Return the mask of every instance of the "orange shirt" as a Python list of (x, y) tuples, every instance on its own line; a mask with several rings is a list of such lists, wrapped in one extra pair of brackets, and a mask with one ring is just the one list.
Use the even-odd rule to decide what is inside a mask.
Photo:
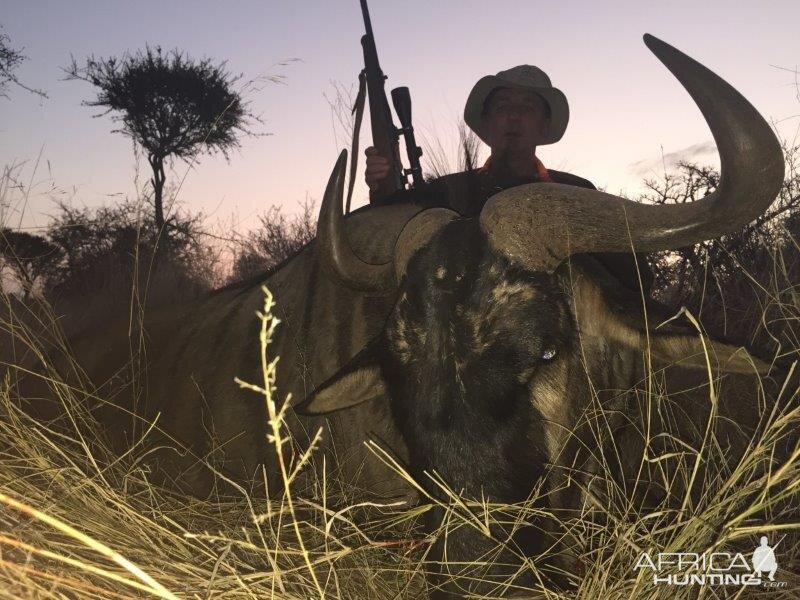
[[(544, 182), (552, 182), (552, 181), (547, 170), (541, 161), (534, 154), (533, 159), (534, 165), (538, 173), (539, 181)], [(484, 164), (478, 171), (482, 173), (487, 173), (491, 165), (492, 159), (490, 155)]]

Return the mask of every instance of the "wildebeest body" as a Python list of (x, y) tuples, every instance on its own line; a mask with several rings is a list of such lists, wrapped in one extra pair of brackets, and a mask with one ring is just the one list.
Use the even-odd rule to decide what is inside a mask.
[[(263, 397), (237, 387), (234, 378), (262, 385), (258, 313), (263, 307), (265, 285), (276, 299), (275, 316), (282, 320), (268, 351), (271, 357), (279, 356), (277, 385), (280, 402), (289, 395), (295, 403), (344, 365), (369, 339), (378, 335), (395, 300), (390, 295), (377, 296), (346, 290), (320, 272), (314, 242), (266, 278), (231, 286), (184, 307), (162, 309), (146, 315), (141, 332), (126, 319), (71, 341), (71, 352), (97, 388), (96, 400), (88, 402), (121, 450), (128, 446), (157, 418), (157, 428), (147, 438), (154, 447), (171, 437), (181, 451), (163, 449), (157, 456), (160, 475), (185, 490), (201, 496), (210, 492), (214, 476), (202, 463), (207, 460), (238, 482), (262, 479), (257, 466), (264, 464), (272, 485), (279, 485), (274, 452), (267, 442), (268, 421)], [(288, 422), (299, 446), (306, 444), (321, 425), (325, 428), (321, 450), (334, 453), (345, 470), (342, 479), (375, 494), (397, 493), (397, 482), (388, 482), (387, 472), (362, 444), (371, 431), (403, 456), (406, 452), (389, 421), (388, 403), (368, 403), (325, 417), (299, 417), (289, 410)], [(412, 206), (396, 206), (354, 215), (347, 221), (354, 247), (367, 259), (384, 261), (396, 234), (395, 229), (420, 208)], [(22, 395), (42, 399), (53, 395), (41, 379), (28, 379)], [(61, 413), (52, 401), (39, 400), (33, 410), (45, 418)]]

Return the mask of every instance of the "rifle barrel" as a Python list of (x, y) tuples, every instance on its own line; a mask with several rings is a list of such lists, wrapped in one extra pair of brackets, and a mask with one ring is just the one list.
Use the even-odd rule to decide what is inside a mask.
[(369, 11), (366, 0), (360, 0), (361, 7), (365, 25), (367, 35), (372, 36), (373, 34), (370, 16)]

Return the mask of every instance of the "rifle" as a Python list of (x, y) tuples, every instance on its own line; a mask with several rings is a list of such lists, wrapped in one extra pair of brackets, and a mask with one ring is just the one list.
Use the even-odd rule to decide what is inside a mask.
[[(375, 193), (376, 198), (385, 198), (406, 186), (408, 174), (412, 176), (412, 187), (424, 183), (419, 160), (423, 152), (416, 144), (411, 118), (411, 102), (408, 87), (400, 87), (392, 90), (392, 100), (401, 125), (400, 129), (394, 126), (384, 87), (386, 77), (380, 67), (368, 8), (366, 0), (360, 1), (366, 32), (361, 38), (365, 67), (361, 74), (361, 78), (365, 79), (368, 95), (373, 144), (381, 156), (387, 157), (391, 164), (391, 173)], [(404, 168), (399, 155), (399, 135), (405, 138), (407, 152), (410, 168)]]

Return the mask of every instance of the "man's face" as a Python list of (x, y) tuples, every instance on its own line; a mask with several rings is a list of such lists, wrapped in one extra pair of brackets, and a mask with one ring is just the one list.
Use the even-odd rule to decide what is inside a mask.
[(544, 99), (532, 91), (504, 88), (495, 92), (489, 101), (484, 119), (487, 132), (487, 141), (492, 150), (492, 155), (501, 155), (533, 152), (534, 148), (541, 143), (547, 133), (550, 121), (546, 114), (547, 108)]

